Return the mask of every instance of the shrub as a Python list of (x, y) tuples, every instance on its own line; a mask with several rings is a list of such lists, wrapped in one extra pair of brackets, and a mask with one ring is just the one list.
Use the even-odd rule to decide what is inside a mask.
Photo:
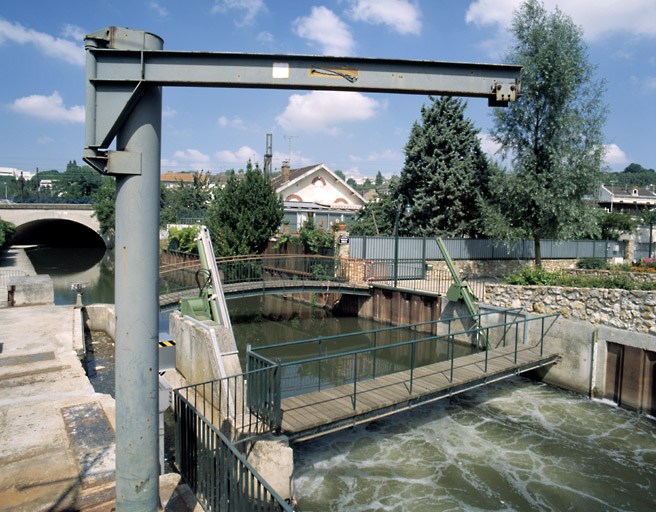
[(541, 286), (559, 285), (560, 280), (562, 276), (558, 273), (553, 273), (539, 267), (534, 268), (525, 268), (518, 272), (512, 274), (507, 277), (506, 280), (508, 284), (514, 284), (528, 286), (536, 285)]
[(582, 269), (606, 269), (606, 263), (604, 259), (596, 257), (588, 257), (586, 258), (582, 258), (578, 260), (576, 264), (577, 268)]

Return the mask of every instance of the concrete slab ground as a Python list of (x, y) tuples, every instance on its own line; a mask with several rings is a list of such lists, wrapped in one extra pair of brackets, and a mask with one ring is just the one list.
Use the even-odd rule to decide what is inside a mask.
[[(86, 375), (77, 354), (82, 348), (82, 322), (80, 312), (71, 306), (45, 306), (0, 308), (0, 511), (30, 512), (41, 511), (87, 510), (94, 512), (109, 511), (115, 509), (115, 448), (114, 401), (111, 396), (95, 393)], [(178, 475), (162, 476), (161, 497), (165, 510), (185, 512), (200, 509), (190, 491), (180, 484)]]

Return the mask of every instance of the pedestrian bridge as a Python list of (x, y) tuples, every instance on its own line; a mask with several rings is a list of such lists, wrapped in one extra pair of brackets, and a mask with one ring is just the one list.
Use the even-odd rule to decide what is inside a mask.
[(61, 203), (53, 204), (41, 203), (27, 204), (1, 203), (0, 208), (0, 219), (10, 222), (16, 226), (16, 231), (11, 243), (15, 245), (36, 244), (80, 244), (80, 246), (91, 246), (104, 247), (105, 243), (100, 234), (100, 226), (98, 221), (93, 215), (93, 207), (88, 204), (65, 204)]
[(527, 371), (554, 364), (560, 355), (545, 344), (545, 337), (559, 314), (530, 318), (518, 310), (505, 310), (369, 331), (252, 348), (247, 351), (247, 373), (219, 380), (186, 387), (175, 391), (176, 411), (196, 412), (217, 429), (230, 423), (234, 428), (232, 435), (237, 443), (271, 432), (282, 434), (297, 442), (350, 427), (474, 389)]

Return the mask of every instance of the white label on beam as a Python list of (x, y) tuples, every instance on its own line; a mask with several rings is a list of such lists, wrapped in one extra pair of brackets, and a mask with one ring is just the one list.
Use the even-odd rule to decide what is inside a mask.
[(273, 63), (272, 74), (273, 79), (289, 79), (289, 63)]

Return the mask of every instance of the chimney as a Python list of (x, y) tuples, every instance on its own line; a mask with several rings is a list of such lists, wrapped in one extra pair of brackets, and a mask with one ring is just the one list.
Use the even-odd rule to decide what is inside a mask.
[(289, 161), (283, 161), (282, 164), (281, 168), (282, 172), (282, 181), (283, 183), (287, 183), (289, 181), (290, 177), (290, 168)]

